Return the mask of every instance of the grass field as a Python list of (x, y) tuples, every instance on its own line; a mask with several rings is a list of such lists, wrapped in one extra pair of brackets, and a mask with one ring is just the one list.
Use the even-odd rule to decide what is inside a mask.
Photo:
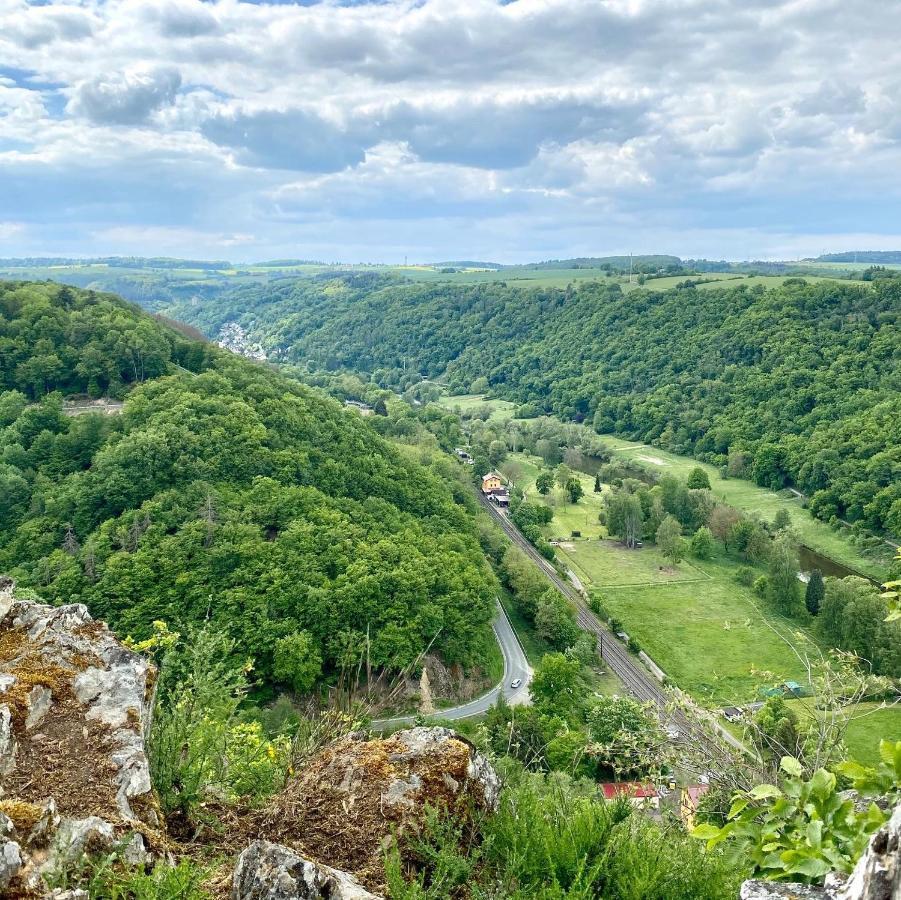
[[(901, 740), (901, 705), (886, 706), (881, 703), (866, 702), (847, 709), (849, 720), (845, 736), (845, 741), (850, 756), (865, 765), (876, 765), (879, 761), (879, 743), (881, 739), (896, 741)], [(811, 700), (791, 700), (787, 703), (800, 717), (809, 719), (818, 713)]]
[(859, 704), (853, 712), (846, 734), (846, 741), (850, 754), (861, 763), (868, 765), (876, 765), (879, 761), (879, 753), (878, 749), (880, 738), (895, 741), (901, 740), (901, 707), (879, 708), (879, 704)]
[(504, 400), (487, 398), (483, 395), (472, 394), (464, 395), (443, 395), (438, 402), (442, 406), (453, 412), (470, 413), (485, 409), (490, 410), (489, 421), (506, 421), (513, 417), (516, 404)]
[(561, 547), (557, 550), (585, 585), (588, 581), (596, 588), (632, 586), (664, 586), (683, 581), (710, 582), (710, 577), (690, 561), (684, 560), (674, 569), (655, 546), (648, 546), (638, 549), (628, 549), (616, 540), (573, 542), (567, 547)]
[(554, 519), (542, 530), (549, 539), (569, 539), (574, 532), (580, 532), (582, 537), (598, 538), (606, 535), (606, 530), (599, 522), (598, 515), (603, 507), (602, 494), (594, 493), (594, 478), (584, 473), (574, 472), (580, 480), (584, 494), (577, 504), (570, 503), (562, 490), (555, 485), (547, 495), (541, 496), (535, 487), (535, 481), (543, 465), (539, 457), (519, 453), (509, 454), (508, 461), (515, 464), (522, 473), (515, 483), (524, 490), (527, 499), (531, 502), (543, 503), (554, 511)]
[(769, 522), (780, 508), (786, 509), (791, 517), (792, 525), (804, 544), (830, 558), (879, 580), (885, 577), (885, 568), (890, 552), (886, 546), (886, 562), (875, 561), (864, 555), (839, 531), (834, 531), (825, 523), (814, 518), (802, 505), (798, 498), (782, 496), (743, 479), (722, 479), (715, 467), (644, 444), (627, 441), (608, 435), (602, 435), (603, 442), (618, 456), (635, 459), (648, 468), (662, 474), (670, 472), (684, 479), (693, 468), (700, 466), (708, 473), (713, 493), (726, 502), (748, 513), (756, 513)]
[(586, 587), (596, 588), (608, 613), (622, 622), (626, 630), (667, 673), (674, 682), (704, 704), (713, 706), (754, 700), (759, 686), (787, 679), (804, 681), (805, 669), (788, 642), (799, 648), (815, 649), (810, 639), (798, 630), (798, 625), (766, 612), (753, 592), (734, 581), (735, 562), (723, 559), (682, 561), (671, 573), (654, 547), (630, 551), (611, 542), (578, 542), (573, 550), (558, 549), (560, 556), (587, 580)]

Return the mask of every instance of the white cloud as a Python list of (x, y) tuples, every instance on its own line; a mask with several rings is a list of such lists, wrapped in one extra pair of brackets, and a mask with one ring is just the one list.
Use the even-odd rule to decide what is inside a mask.
[(134, 125), (143, 123), (151, 113), (162, 107), (171, 105), (181, 84), (181, 76), (177, 69), (165, 67), (146, 69), (99, 76), (77, 83), (67, 109), (76, 115), (81, 115), (96, 123)]
[(901, 21), (882, 0), (617, 0), (522, 0), (504, 5), (496, 0), (393, 0), (383, 3), (259, 4), (234, 0), (70, 0), (33, 5), (22, 0), (0, 3), (0, 220), (29, 222), (6, 242), (25, 250), (70, 227), (85, 252), (106, 253), (107, 244), (140, 244), (151, 254), (177, 233), (186, 253), (244, 235), (232, 247), (264, 251), (311, 240), (310, 222), (328, 223), (330, 247), (347, 233), (347, 258), (363, 258), (370, 248), (415, 240), (424, 247), (451, 240), (442, 256), (455, 256), (474, 235), (496, 242), (477, 255), (539, 248), (565, 239), (574, 252), (614, 250), (623, 228), (654, 239), (657, 248), (696, 256), (698, 246), (732, 248), (735, 226), (762, 246), (761, 234), (820, 242), (821, 234), (894, 233), (890, 204), (901, 187), (901, 66), (896, 60)]

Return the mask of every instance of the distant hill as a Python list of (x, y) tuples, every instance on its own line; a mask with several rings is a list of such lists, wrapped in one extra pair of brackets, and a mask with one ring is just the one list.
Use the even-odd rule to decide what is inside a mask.
[[(276, 682), (274, 658), (284, 639), (312, 664), (311, 676), (331, 678), (363, 653), (374, 665), (397, 671), (430, 647), (449, 663), (482, 664), (489, 646), (495, 589), (471, 517), (438, 474), (395, 449), (362, 418), (287, 377), (205, 343), (197, 342), (114, 296), (50, 284), (0, 281), (0, 570), (55, 603), (81, 602), (124, 634), (146, 638), (160, 619), (179, 631), (207, 621), (234, 640), (240, 658), (252, 657), (261, 684)], [(122, 415), (64, 416), (62, 398), (75, 393), (126, 399)]]
[(808, 259), (804, 261), (823, 262), (848, 263), (855, 263), (901, 264), (901, 250), (881, 251), (874, 251), (851, 251), (821, 255), (813, 259)]
[(447, 261), (430, 263), (430, 265), (441, 268), (448, 267), (460, 268), (483, 269), (500, 270), (506, 267), (502, 264), (492, 262), (465, 260), (458, 260), (456, 261)]
[(310, 265), (311, 266), (324, 266), (329, 264), (322, 261), (305, 259), (277, 259), (273, 260), (262, 261), (253, 263), (254, 266), (264, 268), (279, 268)]
[(0, 268), (37, 268), (51, 266), (67, 266), (100, 265), (118, 268), (147, 269), (191, 269), (218, 270), (231, 268), (231, 262), (222, 260), (200, 260), (163, 257), (109, 257), (87, 258), (47, 257), (24, 257), (22, 258), (0, 258)]
[(655, 271), (670, 266), (681, 267), (682, 261), (678, 256), (650, 254), (629, 256), (583, 257), (577, 258), (548, 260), (536, 263), (527, 264), (522, 268), (550, 268), (554, 269), (571, 268), (592, 268), (622, 270), (628, 270), (631, 262), (634, 271)]
[(789, 283), (770, 291), (740, 282), (702, 291), (687, 286), (626, 293), (611, 279), (588, 281), (571, 288), (524, 289), (499, 283), (468, 285), (392, 283), (387, 277), (363, 283), (339, 279), (254, 285), (223, 293), (214, 302), (174, 306), (168, 313), (214, 335), (225, 321), (238, 321), (266, 345), (284, 351), (289, 362), (313, 361), (330, 370), (350, 369), (376, 377), (406, 369), (443, 380), (453, 393), (466, 393), (481, 379), (496, 396), (571, 420), (592, 422), (599, 433), (615, 432), (749, 474), (760, 484), (779, 489), (792, 484), (811, 496), (811, 510), (821, 518), (840, 517), (901, 534), (901, 454), (896, 429), (901, 415), (897, 321), (901, 302), (901, 281)]

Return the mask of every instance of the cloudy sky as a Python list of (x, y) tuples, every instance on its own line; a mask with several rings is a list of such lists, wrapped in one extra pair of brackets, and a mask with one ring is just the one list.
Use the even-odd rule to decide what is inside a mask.
[(788, 258), (837, 249), (901, 249), (901, 18), (896, 0), (436, 0), (365, 3), (253, 3), (234, 0), (81, 0), (77, 2), (0, 1), (0, 255), (168, 254), (251, 260), (286, 256), (346, 261), (468, 259), (515, 261), (635, 251), (732, 258)]

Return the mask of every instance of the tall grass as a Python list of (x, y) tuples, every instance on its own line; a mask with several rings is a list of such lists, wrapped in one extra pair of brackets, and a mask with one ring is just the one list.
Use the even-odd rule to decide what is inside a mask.
[(419, 869), (414, 874), (402, 867), (397, 850), (388, 862), (389, 884), (393, 900), (435, 900), (458, 897), (485, 900), (630, 900), (728, 900), (737, 897), (741, 874), (729, 869), (719, 854), (706, 852), (677, 825), (653, 822), (624, 801), (605, 802), (593, 785), (558, 774), (537, 775), (510, 768), (498, 812), (480, 821), (481, 844), (460, 848), (460, 833), (432, 823), (410, 849)]

